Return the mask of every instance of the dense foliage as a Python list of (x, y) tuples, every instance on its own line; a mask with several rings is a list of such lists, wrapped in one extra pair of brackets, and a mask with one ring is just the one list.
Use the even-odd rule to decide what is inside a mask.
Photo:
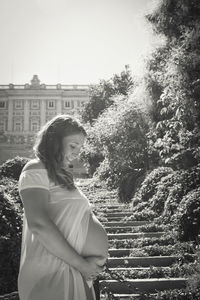
[(28, 160), (27, 158), (19, 157), (18, 156), (13, 159), (8, 160), (0, 166), (0, 258), (0, 270), (1, 268), (0, 277), (0, 294), (4, 294), (17, 290), (17, 278), (19, 270), (19, 266), (21, 246), (22, 223), (23, 211), (22, 205), (19, 194), (18, 189), (18, 180), (21, 172), (24, 166)]
[(164, 36), (166, 40), (166, 44), (157, 49), (153, 54), (147, 65), (147, 71), (145, 78), (152, 104), (151, 112), (152, 118), (155, 123), (155, 127), (150, 134), (154, 143), (154, 147), (158, 150), (163, 162), (177, 168), (187, 168), (196, 164), (200, 158), (200, 141), (199, 137), (200, 121), (200, 79), (199, 75), (200, 59), (200, 23), (199, 19), (200, 9), (200, 4), (198, 0), (189, 1), (187, 0), (180, 0), (176, 1), (170, 0), (168, 1), (159, 1), (157, 8), (146, 17), (152, 24), (156, 32)]
[[(200, 49), (200, 4), (198, 0), (187, 1), (189, 0), (168, 1), (160, 0), (154, 8), (146, 17), (157, 34), (165, 41), (153, 51), (151, 55), (146, 61), (146, 68), (142, 80), (134, 85), (127, 95), (112, 98), (112, 103), (97, 119), (92, 125), (91, 132), (92, 139), (89, 145), (94, 152), (103, 154), (93, 169), (100, 180), (104, 180), (109, 188), (117, 188), (120, 200), (124, 202), (133, 201), (133, 214), (130, 219), (142, 220), (148, 217), (151, 220), (157, 216), (157, 220), (166, 224), (173, 222), (179, 238), (185, 240), (196, 239), (200, 230), (200, 212), (198, 208), (199, 202), (200, 172)], [(188, 226), (192, 229), (187, 230)]]
[(24, 166), (28, 161), (30, 159), (26, 158), (17, 156), (18, 157), (12, 158), (14, 159), (9, 159), (4, 163), (0, 166), (0, 178), (7, 177), (12, 178), (16, 180), (18, 180), (22, 170)]
[(184, 170), (173, 170), (167, 167), (160, 167), (150, 172), (141, 185), (139, 190), (135, 194), (132, 200), (133, 210), (133, 215), (125, 219), (135, 219), (140, 214), (145, 216), (151, 210), (154, 215), (154, 219), (156, 216), (156, 221), (161, 224), (169, 224), (173, 223), (174, 229), (176, 229), (181, 239), (184, 240), (197, 239), (200, 229), (199, 193), (200, 183), (200, 165)]
[(100, 163), (104, 160), (104, 156), (102, 152), (102, 147), (101, 145), (96, 138), (95, 132), (93, 132), (93, 129), (87, 126), (87, 139), (85, 143), (83, 148), (82, 148), (80, 156), (81, 160), (83, 160), (87, 172), (90, 176), (94, 176), (93, 175), (98, 167), (99, 167)]
[(123, 96), (119, 96), (114, 99), (114, 103), (98, 118), (89, 133), (88, 141), (82, 154), (83, 159), (85, 158), (89, 164), (87, 153), (92, 150), (96, 156), (102, 153), (101, 161), (104, 158), (103, 162), (99, 161), (100, 165), (96, 170), (95, 175), (98, 175), (100, 179), (106, 181), (108, 187), (115, 188), (119, 187), (119, 195), (121, 200), (125, 202), (131, 199), (131, 197), (138, 184), (138, 179), (143, 176), (145, 172), (149, 167), (149, 154), (147, 150), (148, 146), (148, 141), (146, 135), (149, 127), (148, 120), (148, 116), (145, 111), (145, 105), (131, 101), (130, 100), (133, 95), (125, 97)]
[(101, 80), (99, 84), (91, 85), (89, 91), (89, 96), (90, 100), (84, 107), (81, 112), (82, 121), (91, 123), (92, 125), (99, 116), (103, 111), (113, 104), (113, 96), (119, 94), (123, 95), (127, 95), (129, 91), (133, 86), (134, 84), (128, 64), (120, 74), (116, 74), (109, 80)]
[[(0, 266), (1, 270), (0, 275), (0, 294), (11, 292), (14, 290), (17, 290), (17, 278), (19, 270), (19, 265), (21, 245), (22, 221), (22, 209), (20, 205), (11, 194), (5, 191), (8, 187), (3, 188), (1, 185), (0, 198), (0, 254), (1, 252)], [(8, 181), (11, 181), (10, 177)]]
[(199, 187), (189, 192), (186, 196), (185, 195), (181, 201), (180, 206), (177, 213), (176, 220), (178, 227), (179, 236), (181, 240), (189, 240), (189, 239), (193, 240), (197, 239), (200, 230), (200, 187)]

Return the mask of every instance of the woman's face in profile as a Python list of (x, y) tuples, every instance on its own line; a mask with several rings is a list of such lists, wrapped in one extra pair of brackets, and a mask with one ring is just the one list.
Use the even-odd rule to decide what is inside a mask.
[(84, 134), (82, 133), (75, 133), (77, 134), (72, 134), (63, 138), (63, 148), (64, 158), (66, 162), (70, 162), (75, 159), (76, 159), (80, 152), (80, 150), (83, 145), (85, 138)]

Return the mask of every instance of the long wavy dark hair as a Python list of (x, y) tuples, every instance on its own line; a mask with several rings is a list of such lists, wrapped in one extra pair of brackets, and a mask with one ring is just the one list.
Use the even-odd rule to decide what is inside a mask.
[(38, 133), (36, 139), (33, 149), (36, 157), (40, 159), (43, 163), (48, 173), (50, 179), (56, 184), (58, 184), (71, 190), (75, 188), (74, 182), (73, 175), (69, 168), (64, 167), (63, 138), (72, 134), (76, 134), (81, 133), (85, 136), (87, 135), (85, 129), (77, 119), (71, 116), (67, 115), (58, 115), (46, 123)]

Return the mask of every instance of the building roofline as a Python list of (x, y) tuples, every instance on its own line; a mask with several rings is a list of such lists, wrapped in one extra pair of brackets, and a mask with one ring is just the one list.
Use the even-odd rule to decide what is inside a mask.
[(34, 87), (29, 84), (19, 85), (10, 84), (8, 85), (0, 85), (0, 90), (84, 90), (82, 89), (87, 90), (89, 89), (89, 85), (83, 84), (79, 85), (75, 84), (69, 85), (64, 84), (50, 85), (42, 84), (38, 85), (40, 86)]

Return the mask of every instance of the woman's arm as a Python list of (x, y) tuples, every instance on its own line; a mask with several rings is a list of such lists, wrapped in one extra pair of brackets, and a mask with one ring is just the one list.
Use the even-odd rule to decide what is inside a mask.
[(21, 191), (20, 193), (24, 206), (25, 212), (27, 219), (29, 229), (36, 235), (38, 239), (48, 251), (68, 264), (80, 271), (86, 278), (92, 276), (90, 275), (99, 274), (102, 270), (102, 268), (98, 267), (94, 261), (92, 262), (88, 261), (79, 255), (75, 250), (68, 242), (64, 237), (56, 225), (51, 219), (48, 212), (48, 205), (49, 191), (41, 188), (29, 188)]

